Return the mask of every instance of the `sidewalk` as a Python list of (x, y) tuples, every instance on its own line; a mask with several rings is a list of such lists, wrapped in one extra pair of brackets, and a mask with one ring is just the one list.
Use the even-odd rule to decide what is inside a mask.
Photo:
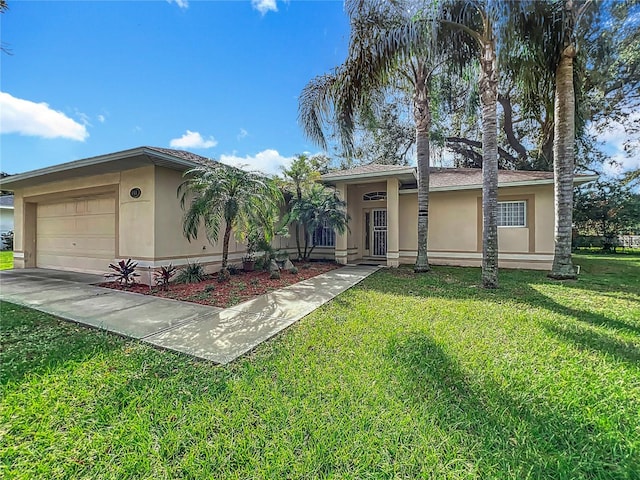
[(222, 364), (232, 361), (278, 333), (346, 290), (358, 283), (378, 269), (370, 266), (346, 266), (264, 295), (227, 309), (213, 307), (102, 288), (90, 285), (104, 280), (101, 276), (37, 269), (0, 271), (0, 299), (35, 309), (65, 319), (135, 338), (156, 346), (180, 352)]

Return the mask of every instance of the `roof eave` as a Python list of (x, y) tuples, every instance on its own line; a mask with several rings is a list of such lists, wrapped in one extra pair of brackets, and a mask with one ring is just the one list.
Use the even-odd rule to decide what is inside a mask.
[[(554, 183), (554, 178), (544, 179), (512, 182), (498, 182), (498, 188), (515, 187), (527, 186), (546, 185)], [(448, 191), (467, 190), (482, 189), (482, 184), (472, 184), (468, 185), (456, 185), (450, 186), (430, 187), (429, 192)], [(586, 176), (574, 177), (574, 185), (584, 184), (598, 179), (598, 175)], [(418, 190), (416, 189), (409, 190), (405, 190), (404, 193), (410, 193)]]
[(381, 177), (398, 177), (410, 174), (417, 180), (416, 171), (414, 167), (408, 167), (405, 169), (401, 169), (390, 171), (372, 172), (334, 176), (327, 178), (322, 178), (319, 180), (323, 183), (333, 184), (337, 182), (348, 181), (360, 181), (372, 178), (378, 179)]
[(12, 190), (12, 186), (18, 183), (22, 183), (31, 179), (62, 172), (99, 165), (132, 157), (139, 156), (147, 156), (152, 164), (157, 164), (153, 161), (153, 157), (161, 159), (176, 166), (187, 168), (191, 168), (200, 166), (200, 164), (144, 147), (138, 147), (136, 148), (104, 155), (74, 161), (30, 171), (21, 174), (11, 175), (0, 180), (0, 184), (4, 190)]

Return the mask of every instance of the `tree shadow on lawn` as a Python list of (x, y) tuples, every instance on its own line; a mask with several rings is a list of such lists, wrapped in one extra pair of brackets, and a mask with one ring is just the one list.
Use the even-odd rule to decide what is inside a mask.
[[(510, 478), (628, 478), (638, 472), (640, 465), (629, 451), (595, 424), (575, 419), (583, 416), (580, 411), (560, 410), (558, 406), (529, 394), (526, 385), (500, 385), (484, 375), (478, 379), (461, 369), (456, 359), (449, 355), (434, 339), (422, 332), (410, 332), (389, 340), (387, 354), (390, 361), (397, 365), (396, 371), (404, 381), (395, 382), (405, 389), (403, 393), (451, 437), (453, 442), (460, 442), (477, 469), (479, 478), (500, 477), (511, 471)], [(526, 392), (521, 398), (514, 398), (513, 392)]]
[[(626, 362), (636, 363), (640, 357), (640, 349), (632, 344), (604, 334), (595, 332), (582, 324), (606, 328), (615, 332), (621, 330), (629, 333), (640, 340), (640, 325), (592, 311), (578, 309), (559, 303), (536, 289), (533, 285), (554, 284), (564, 288), (602, 292), (596, 288), (586, 288), (575, 282), (561, 284), (547, 279), (545, 272), (527, 271), (512, 272), (515, 278), (511, 279), (503, 275), (500, 288), (496, 290), (485, 290), (479, 285), (480, 269), (465, 267), (435, 267), (429, 274), (416, 274), (407, 269), (380, 272), (373, 275), (364, 281), (360, 288), (377, 290), (381, 293), (456, 300), (490, 301), (496, 303), (518, 303), (526, 307), (540, 308), (568, 318), (576, 322), (577, 326), (570, 331), (559, 327), (557, 322), (542, 322), (544, 327), (564, 340), (578, 344), (581, 348), (590, 347), (612, 355)], [(399, 282), (385, 281), (384, 275), (403, 280)]]
[(0, 385), (14, 384), (17, 386), (24, 377), (30, 374), (40, 374), (63, 368), (69, 364), (81, 361), (98, 352), (107, 352), (121, 348), (127, 341), (115, 335), (89, 328), (67, 321), (58, 319), (47, 314), (6, 302), (0, 302), (0, 316), (3, 321), (0, 330)]

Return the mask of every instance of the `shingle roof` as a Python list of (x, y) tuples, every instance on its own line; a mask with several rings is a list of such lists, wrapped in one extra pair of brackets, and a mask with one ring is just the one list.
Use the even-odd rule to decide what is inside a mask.
[[(430, 184), (431, 188), (438, 188), (477, 185), (482, 185), (482, 170), (478, 168), (432, 168), (430, 171)], [(553, 179), (553, 172), (535, 171), (498, 170), (498, 183), (502, 184), (518, 182), (528, 182)]]
[[(441, 168), (431, 167), (430, 172), (430, 189), (439, 188), (462, 188), (482, 185), (482, 170), (478, 168)], [(368, 176), (379, 177), (386, 173), (393, 174), (413, 169), (415, 172), (415, 167), (392, 165), (377, 165), (371, 164), (350, 169), (332, 172), (322, 175), (322, 180), (330, 182), (336, 179), (348, 179), (352, 176), (354, 181), (367, 178)], [(511, 183), (532, 182), (542, 182), (546, 183), (552, 180), (554, 176), (553, 172), (542, 171), (498, 170), (498, 182), (502, 185)], [(593, 179), (591, 175), (576, 175), (575, 180), (579, 182)]]
[(0, 207), (13, 207), (14, 205), (14, 196), (12, 195), (3, 195), (1, 196), (0, 197)]
[(214, 160), (187, 151), (158, 147), (146, 146), (145, 149), (152, 150), (179, 158), (188, 161), (204, 165), (210, 165), (213, 163), (218, 163)]
[(356, 167), (350, 169), (335, 171), (322, 175), (322, 179), (330, 180), (337, 177), (350, 176), (363, 176), (367, 174), (394, 173), (394, 172), (410, 170), (415, 167), (396, 165), (370, 164)]

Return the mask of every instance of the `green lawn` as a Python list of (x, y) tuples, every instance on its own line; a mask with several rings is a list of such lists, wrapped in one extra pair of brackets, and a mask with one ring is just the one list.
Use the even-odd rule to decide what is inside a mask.
[(579, 255), (575, 258), (582, 271), (579, 281), (560, 283), (547, 280), (543, 272), (502, 271), (500, 291), (479, 290), (479, 269), (442, 267), (418, 278), (408, 269), (379, 272), (230, 366), (220, 367), (57, 320), (49, 316), (3, 303), (1, 329), (0, 478), (274, 478), (387, 478), (640, 479), (640, 256)]
[(11, 251), (0, 251), (0, 270), (12, 269), (13, 267), (13, 252)]

